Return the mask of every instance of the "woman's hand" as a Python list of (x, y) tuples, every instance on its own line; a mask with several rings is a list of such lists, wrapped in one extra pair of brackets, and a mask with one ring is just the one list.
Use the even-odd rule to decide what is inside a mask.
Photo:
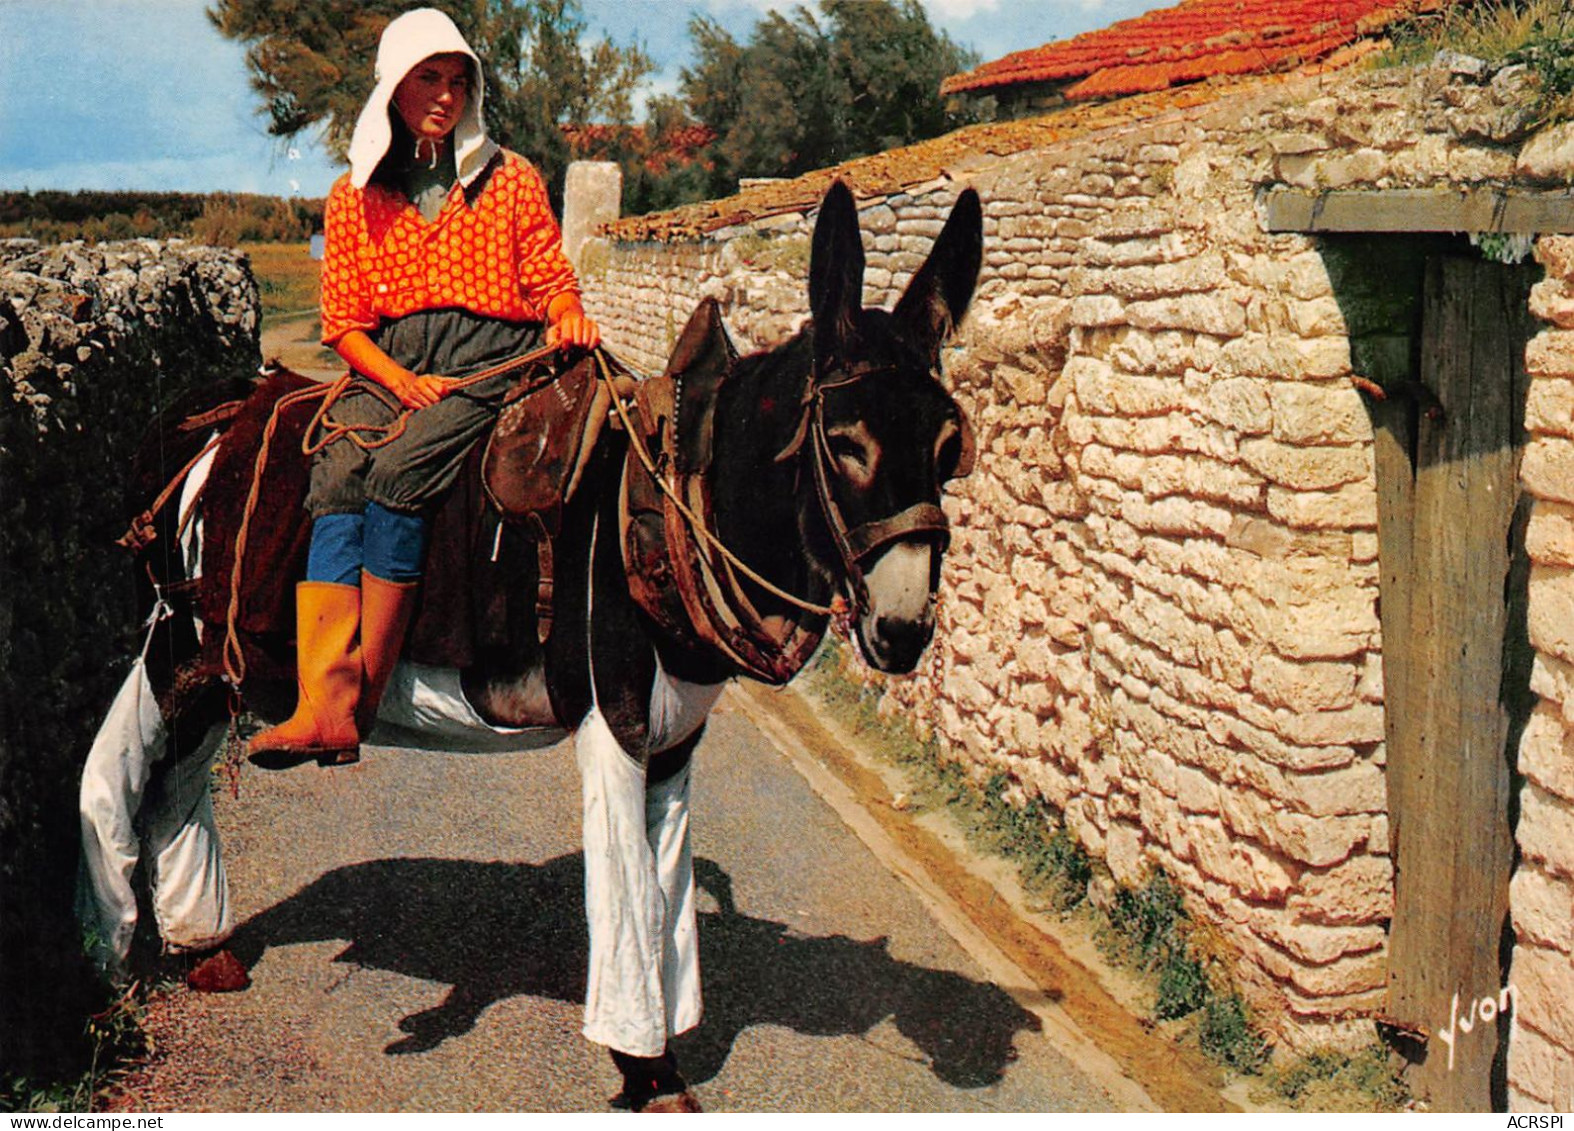
[(394, 361), (374, 343), (364, 331), (353, 330), (346, 333), (334, 347), (341, 357), (354, 370), (370, 378), (393, 393), (404, 407), (412, 409), (424, 408), (437, 403), (450, 391), (454, 383), (452, 379), (436, 375), (417, 375)]
[(389, 386), (404, 407), (416, 410), (434, 405), (447, 394), (453, 383), (451, 379), (437, 375), (423, 374), (410, 374), (406, 377), (396, 380)]
[(593, 349), (600, 343), (600, 333), (597, 324), (586, 315), (579, 303), (572, 303), (553, 319), (547, 330), (546, 341), (549, 346), (576, 347), (588, 350)]

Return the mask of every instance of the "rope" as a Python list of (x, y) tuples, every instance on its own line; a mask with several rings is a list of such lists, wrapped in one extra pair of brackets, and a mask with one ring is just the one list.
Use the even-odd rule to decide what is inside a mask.
[(838, 595), (831, 605), (821, 605), (808, 601), (780, 588), (748, 566), (705, 527), (703, 520), (688, 507), (668, 480), (660, 474), (638, 430), (634, 427), (616, 390), (603, 350), (597, 349), (595, 354), (602, 379), (612, 394), (613, 405), (630, 439), (632, 447), (645, 470), (686, 521), (694, 533), (736, 570), (771, 594), (804, 611), (830, 617), (846, 610), (846, 602)]
[[(246, 675), (246, 664), (238, 629), (239, 609), (245, 554), (250, 526), (260, 495), (262, 478), (283, 411), (314, 399), (321, 400), (302, 438), (302, 454), (310, 457), (343, 438), (368, 451), (386, 446), (404, 434), (415, 409), (402, 407), (394, 421), (387, 425), (337, 424), (328, 417), (330, 409), (350, 387), (354, 375), (348, 372), (329, 385), (319, 385), (297, 390), (278, 398), (272, 409), (254, 461), (250, 487), (235, 541), (222, 658), (223, 673), (233, 687), (239, 687)], [(448, 394), (536, 363), (557, 351), (557, 345), (546, 345), (462, 378), (450, 380)], [(371, 382), (370, 389), (387, 404), (392, 393)], [(324, 431), (320, 440), (312, 440), (320, 427)], [(367, 433), (378, 438), (366, 439)]]

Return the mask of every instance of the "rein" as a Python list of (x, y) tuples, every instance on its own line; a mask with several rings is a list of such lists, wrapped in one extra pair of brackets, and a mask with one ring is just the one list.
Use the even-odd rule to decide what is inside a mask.
[(803, 611), (818, 615), (841, 615), (847, 612), (846, 602), (838, 596), (829, 606), (814, 603), (780, 588), (745, 563), (707, 528), (702, 518), (687, 505), (667, 477), (660, 473), (639, 432), (634, 426), (617, 391), (604, 351), (598, 348), (595, 354), (601, 378), (613, 395), (612, 402), (637, 457), (647, 473), (698, 537), (722, 557), (728, 565), (771, 594)]
[(846, 374), (833, 381), (811, 381), (812, 391), (804, 404), (804, 415), (793, 442), (777, 457), (780, 462), (799, 452), (808, 436), (814, 438), (811, 453), (817, 500), (855, 595), (852, 607), (839, 594), (830, 605), (818, 604), (782, 589), (748, 566), (715, 535), (681, 497), (676, 487), (659, 470), (616, 391), (604, 351), (597, 349), (596, 356), (601, 378), (613, 394), (612, 401), (641, 465), (699, 539), (716, 552), (730, 568), (783, 601), (803, 611), (816, 615), (857, 618), (869, 605), (867, 582), (860, 562), (888, 543), (916, 534), (937, 535), (946, 543), (949, 539), (949, 521), (940, 507), (930, 503), (919, 503), (896, 514), (850, 528), (832, 494), (829, 468), (833, 460), (824, 418), (825, 392), (846, 387), (877, 374), (892, 371), (893, 367), (872, 368)]
[[(402, 436), (415, 409), (400, 407), (400, 413), (390, 425), (348, 425), (335, 423), (327, 414), (353, 382), (353, 374), (347, 372), (329, 385), (309, 387), (286, 394), (275, 402), (264, 430), (253, 467), (250, 486), (235, 543), (226, 616), (226, 631), (222, 653), (223, 673), (235, 688), (240, 686), (246, 674), (246, 664), (238, 630), (239, 610), (245, 555), (251, 521), (258, 503), (263, 475), (282, 414), (286, 409), (314, 400), (320, 401), (302, 439), (302, 454), (309, 457), (343, 438), (370, 452), (387, 445)], [(539, 362), (556, 351), (556, 344), (541, 347), (449, 383), (450, 393)], [(392, 395), (374, 382), (368, 382), (369, 389), (387, 404)], [(320, 440), (313, 440), (319, 429), (324, 429)]]

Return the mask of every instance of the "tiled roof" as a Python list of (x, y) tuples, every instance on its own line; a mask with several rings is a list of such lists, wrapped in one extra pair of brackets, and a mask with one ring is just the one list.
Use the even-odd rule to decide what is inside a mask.
[(1062, 91), (1068, 99), (1103, 98), (1157, 90), (1212, 77), (1289, 70), (1322, 58), (1343, 46), (1371, 35), (1392, 21), (1421, 7), (1434, 7), (1439, 0), (1189, 0), (1177, 6), (1147, 13), (1103, 29), (1015, 53), (944, 81), (942, 93), (981, 91), (1022, 83), (1071, 83)]

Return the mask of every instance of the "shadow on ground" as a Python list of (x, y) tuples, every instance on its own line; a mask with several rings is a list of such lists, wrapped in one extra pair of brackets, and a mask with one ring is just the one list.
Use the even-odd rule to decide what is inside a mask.
[[(583, 860), (577, 852), (538, 865), (434, 859), (388, 859), (338, 868), (244, 924), (234, 939), (235, 951), (251, 967), (269, 947), (341, 938), (349, 943), (334, 960), (446, 984), (452, 988), (441, 1004), (400, 1020), (405, 1037), (386, 1048), (389, 1055), (420, 1053), (470, 1031), (489, 1005), (524, 994), (577, 1003), (583, 999), (588, 944), (583, 920)], [(752, 1026), (773, 1024), (815, 1036), (863, 1034), (890, 1016), (898, 1030), (921, 1049), (932, 1073), (950, 1086), (976, 1089), (996, 1082), (1014, 1055), (1016, 1033), (1040, 1030), (1041, 1022), (996, 986), (892, 958), (887, 940), (805, 935), (777, 922), (737, 913), (728, 875), (712, 861), (696, 860), (698, 881), (719, 909), (699, 914), (706, 1014), (699, 1029), (674, 1044), (688, 1077), (699, 1084), (719, 1073), (740, 1033)]]

